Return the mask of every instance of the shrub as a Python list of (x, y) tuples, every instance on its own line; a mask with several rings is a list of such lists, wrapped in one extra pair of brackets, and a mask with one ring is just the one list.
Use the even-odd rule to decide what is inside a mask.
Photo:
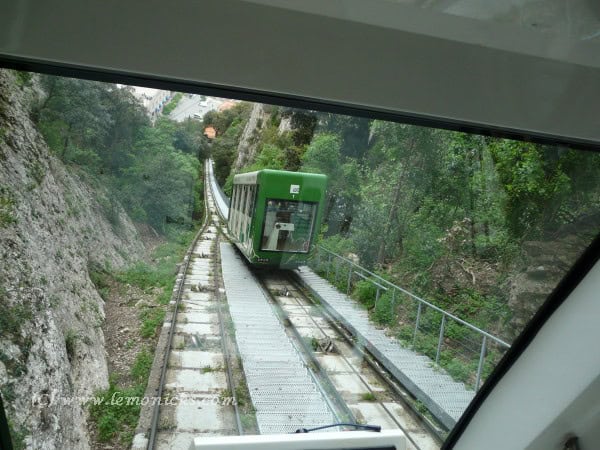
[(368, 308), (372, 308), (374, 306), (375, 302), (377, 288), (374, 284), (367, 280), (363, 280), (355, 284), (353, 295), (357, 300)]
[(78, 334), (72, 329), (70, 329), (65, 336), (65, 345), (67, 354), (69, 361), (72, 361), (75, 355), (76, 347), (76, 343), (79, 338)]
[(110, 290), (110, 286), (109, 282), (111, 277), (107, 271), (98, 266), (93, 266), (88, 269), (90, 279), (95, 286), (98, 292), (103, 299), (107, 301)]
[(376, 304), (373, 313), (373, 318), (375, 322), (384, 325), (392, 325), (395, 321), (395, 312), (392, 308), (396, 305), (392, 305), (392, 295), (386, 292), (387, 293), (382, 294)]

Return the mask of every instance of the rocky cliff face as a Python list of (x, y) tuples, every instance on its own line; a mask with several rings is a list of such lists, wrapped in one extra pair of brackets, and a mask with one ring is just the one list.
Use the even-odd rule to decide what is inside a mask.
[(64, 165), (52, 155), (29, 117), (29, 104), (37, 98), (34, 89), (21, 87), (14, 73), (0, 70), (0, 281), (0, 389), (14, 437), (31, 449), (89, 449), (84, 400), (98, 389), (108, 387), (108, 374), (101, 325), (104, 319), (103, 302), (90, 278), (89, 268), (94, 265), (118, 267), (143, 254), (144, 249), (136, 229), (120, 206), (110, 202), (105, 191), (99, 186), (92, 188), (84, 174)]
[(239, 172), (242, 168), (251, 164), (255, 161), (257, 154), (260, 134), (270, 118), (270, 114), (264, 105), (256, 102), (253, 106), (249, 119), (241, 135), (237, 150), (237, 157), (232, 169), (234, 173)]

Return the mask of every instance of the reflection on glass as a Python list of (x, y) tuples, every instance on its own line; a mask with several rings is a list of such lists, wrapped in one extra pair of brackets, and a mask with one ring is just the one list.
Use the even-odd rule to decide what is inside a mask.
[(267, 202), (264, 227), (262, 239), (261, 250), (307, 253), (310, 245), (310, 238), (316, 211), (316, 205), (311, 203), (270, 199)]

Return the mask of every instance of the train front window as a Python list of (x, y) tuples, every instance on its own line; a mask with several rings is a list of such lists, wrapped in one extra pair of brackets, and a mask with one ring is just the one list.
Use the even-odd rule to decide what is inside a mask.
[(316, 211), (316, 205), (311, 203), (283, 200), (269, 199), (267, 201), (265, 219), (262, 237), (261, 250), (266, 251), (273, 251), (307, 253), (310, 246), (310, 237), (313, 227)]

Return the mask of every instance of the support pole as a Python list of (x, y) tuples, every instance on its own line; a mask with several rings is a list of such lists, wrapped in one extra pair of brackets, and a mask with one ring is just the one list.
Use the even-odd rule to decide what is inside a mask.
[(443, 314), (441, 323), (440, 330), (438, 345), (436, 355), (436, 364), (440, 363), (439, 362), (439, 358), (443, 339), (444, 331), (446, 316), (447, 315)]
[(482, 341), (480, 356), (477, 373), (475, 388), (476, 392), (480, 387), (481, 378), (483, 367), (484, 358), (485, 358), (487, 340), (487, 336), (484, 335)]
[(417, 315), (415, 324), (415, 328), (413, 336), (413, 349), (415, 346), (416, 342), (416, 338), (420, 320), (420, 318), (422, 310), (422, 303), (420, 302), (419, 301), (418, 306)]
[(349, 272), (348, 276), (347, 285), (347, 295), (351, 294), (350, 293), (350, 290), (352, 278), (353, 272), (352, 264), (350, 264)]

